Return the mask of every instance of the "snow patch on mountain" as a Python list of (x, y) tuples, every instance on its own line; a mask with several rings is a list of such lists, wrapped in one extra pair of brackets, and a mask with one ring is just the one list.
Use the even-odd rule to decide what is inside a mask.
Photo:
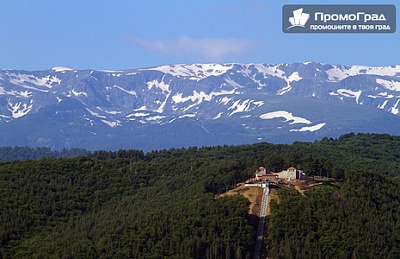
[(233, 80), (229, 77), (224, 80), (228, 83), (228, 84), (236, 89), (238, 88), (242, 88), (244, 86), (242, 86)]
[(21, 97), (27, 98), (32, 97), (32, 92), (30, 92), (27, 90), (19, 92), (14, 90), (8, 91), (7, 91), (2, 87), (0, 85), (0, 95), (9, 95)]
[(32, 92), (28, 92), (28, 90), (22, 92), (18, 92), (18, 96), (19, 95), (26, 98), (32, 97)]
[(289, 131), (294, 132), (303, 132), (308, 131), (313, 132), (319, 130), (327, 124), (325, 123), (319, 123), (319, 124), (312, 126), (303, 127), (299, 129), (292, 129)]
[[(164, 100), (161, 104), (158, 109), (154, 110), (155, 112), (159, 113), (163, 113), (168, 100), (171, 93), (172, 92), (168, 92)], [(160, 103), (160, 101), (156, 101), (156, 103)]]
[(112, 111), (107, 110), (103, 110), (105, 113), (113, 115), (121, 114), (121, 111), (117, 111), (111, 110)]
[(384, 109), (386, 105), (388, 102), (388, 100), (385, 100), (380, 106), (379, 104), (377, 108), (382, 109)]
[(343, 100), (343, 97), (353, 98), (355, 99), (357, 104), (359, 104), (359, 99), (362, 93), (362, 91), (361, 90), (357, 91), (354, 91), (346, 89), (339, 89), (335, 92), (333, 92), (328, 93), (333, 96), (344, 96), (339, 98), (342, 100)]
[(23, 97), (27, 98), (32, 97), (32, 92), (30, 92), (26, 90), (27, 91), (18, 92), (18, 96), (19, 94), (22, 98)]
[(359, 103), (359, 99), (362, 92), (361, 90), (359, 91), (353, 91), (346, 89), (339, 89), (337, 90), (338, 94), (339, 94), (343, 96), (351, 98), (355, 98), (356, 100), (357, 105)]
[(262, 119), (266, 119), (283, 118), (287, 120), (284, 122), (292, 121), (288, 124), (296, 124), (298, 123), (311, 124), (311, 121), (308, 120), (304, 118), (295, 116), (290, 112), (284, 111), (273, 111), (275, 112), (266, 113), (259, 116)]
[(376, 81), (377, 83), (382, 85), (383, 86), (387, 89), (393, 91), (400, 91), (400, 81), (388, 80), (377, 78)]
[[(52, 76), (48, 75), (45, 77), (40, 78), (33, 75), (23, 74), (16, 74), (12, 73), (7, 75), (11, 76), (10, 77), (10, 82), (16, 85), (20, 85), (32, 89), (31, 85), (42, 86), (46, 87), (47, 88), (52, 88), (54, 83), (59, 85), (61, 83), (61, 79), (57, 78), (56, 76)], [(33, 89), (37, 90), (41, 90), (39, 89), (33, 88)]]
[(156, 80), (151, 81), (146, 83), (147, 84), (148, 90), (150, 90), (154, 87), (161, 89), (164, 92), (169, 92), (169, 85), (164, 83), (163, 81), (159, 82)]
[(57, 67), (53, 67), (52, 70), (56, 72), (60, 72), (73, 71), (74, 69), (68, 67), (58, 66)]
[(133, 110), (134, 111), (147, 111), (147, 107), (144, 105), (138, 108)]
[(242, 74), (246, 77), (250, 79), (256, 84), (258, 85), (258, 89), (260, 89), (264, 87), (265, 85), (261, 80), (257, 79), (256, 80), (257, 73), (252, 73), (254, 72), (250, 69), (254, 67), (254, 65), (242, 65), (243, 69), (236, 72), (238, 72)]
[(302, 77), (300, 77), (298, 72), (294, 72), (288, 77), (286, 78), (290, 81), (288, 82), (298, 81), (302, 79)]
[(223, 112), (219, 112), (213, 119), (214, 120), (218, 119), (222, 117)]
[(296, 81), (298, 81), (302, 79), (303, 78), (299, 76), (298, 72), (294, 72), (288, 77), (281, 77), (286, 81), (287, 85), (287, 86), (279, 90), (277, 94), (279, 95), (283, 95), (292, 90), (291, 82)]
[(400, 69), (400, 65), (395, 66), (376, 67), (358, 66), (351, 66), (347, 67), (339, 66), (335, 66), (332, 68), (326, 71), (326, 73), (328, 76), (329, 80), (334, 81), (338, 81), (342, 80), (347, 77), (356, 75), (361, 74), (377, 75), (384, 76), (394, 76), (398, 75)]
[(111, 76), (116, 76), (113, 74), (120, 74), (125, 72), (122, 70), (99, 70), (97, 71), (108, 73), (113, 75)]
[(135, 113), (133, 113), (126, 116), (127, 118), (134, 117), (145, 117), (149, 115), (149, 113), (137, 112)]
[(386, 92), (380, 92), (382, 93), (378, 93), (377, 95), (367, 95), (367, 97), (375, 99), (380, 98), (384, 98), (389, 99), (394, 98), (394, 95), (390, 95)]
[(375, 98), (382, 98), (391, 99), (395, 97), (394, 95), (390, 94), (389, 94), (386, 92), (380, 92), (382, 93), (378, 93), (377, 96), (368, 95), (368, 97)]
[(289, 83), (287, 86), (281, 89), (276, 93), (279, 95), (283, 95), (288, 92), (292, 90), (292, 88)]
[(88, 97), (88, 94), (85, 92), (84, 91), (78, 92), (73, 89), (72, 90), (69, 95), (68, 97), (72, 96), (71, 95), (71, 92), (74, 96), (78, 97), (83, 95), (87, 97)]
[(389, 111), (393, 114), (395, 115), (399, 114), (399, 105), (400, 99), (398, 99), (394, 105), (395, 106), (391, 107)]
[(191, 93), (193, 93), (193, 95), (185, 97), (183, 97), (183, 93), (177, 93), (173, 96), (172, 97), (172, 101), (177, 104), (186, 102), (190, 100), (190, 101), (195, 102), (195, 101), (202, 102), (203, 99), (207, 101), (210, 101), (212, 97), (212, 95), (207, 95), (205, 92), (201, 91), (200, 93), (195, 90)]
[(137, 95), (136, 91), (133, 91), (127, 90), (117, 85), (114, 85), (113, 87), (118, 89), (133, 96), (137, 97)]
[(110, 121), (102, 119), (101, 120), (102, 122), (109, 126), (113, 128), (121, 125), (120, 122), (121, 121), (116, 120), (118, 121)]
[(146, 70), (154, 70), (158, 71), (178, 77), (189, 77), (190, 80), (200, 80), (212, 76), (219, 76), (225, 73), (229, 70), (233, 68), (233, 64), (194, 64), (190, 65), (168, 65), (150, 68)]
[(8, 100), (8, 104), (11, 109), (7, 109), (12, 113), (12, 117), (15, 118), (19, 118), (26, 115), (27, 114), (32, 110), (33, 105), (33, 101), (31, 100), (28, 104), (20, 102), (13, 104), (9, 101)]
[(0, 113), (0, 117), (6, 119), (10, 119), (10, 116), (5, 115), (1, 114)]
[(372, 74), (384, 76), (399, 76), (400, 65), (395, 65), (397, 66), (392, 66), (374, 67), (365, 67), (362, 69), (366, 70), (365, 74)]
[(85, 109), (91, 114), (91, 115), (96, 117), (99, 118), (105, 119), (107, 117), (99, 114), (100, 113), (95, 112), (88, 108)]
[(285, 72), (279, 69), (279, 65), (258, 64), (257, 64), (252, 65), (260, 72), (258, 73), (262, 73), (264, 78), (265, 78), (270, 75), (278, 77), (283, 79), (284, 77)]
[(165, 116), (152, 116), (147, 118), (146, 117), (146, 121), (157, 121), (161, 120), (165, 118)]
[(172, 101), (177, 104), (179, 103), (183, 103), (189, 101), (189, 100), (193, 102), (197, 101), (198, 104), (202, 102), (203, 100), (207, 101), (211, 101), (214, 97), (221, 95), (233, 94), (236, 90), (226, 91), (228, 90), (223, 90), (219, 92), (212, 92), (208, 94), (202, 91), (198, 92), (194, 90), (192, 95), (185, 97), (183, 97), (183, 93), (177, 93), (173, 96), (172, 97)]
[(225, 97), (218, 99), (217, 102), (218, 103), (225, 105), (226, 105), (233, 99), (229, 97), (226, 97), (225, 95)]
[(227, 110), (229, 111), (231, 110), (233, 111), (229, 113), (228, 116), (232, 116), (234, 114), (242, 112), (248, 112), (255, 109), (256, 108), (262, 106), (264, 103), (262, 101), (256, 102), (253, 100), (248, 99), (243, 101), (242, 100), (238, 100), (233, 103)]
[(233, 111), (227, 116), (231, 116), (236, 113), (248, 111), (249, 109), (249, 105), (251, 102), (251, 100), (246, 100), (242, 102), (240, 101), (242, 100), (238, 100), (232, 104), (228, 109), (228, 111), (231, 110)]
[(191, 113), (193, 114), (185, 114), (178, 117), (181, 118), (179, 119), (188, 117), (191, 118), (196, 117), (196, 113)]
[(328, 79), (331, 81), (338, 81), (342, 80), (347, 77), (355, 75), (361, 70), (365, 67), (353, 66), (348, 68), (344, 68), (335, 66), (335, 67), (332, 68), (326, 71), (327, 76), (328, 74)]

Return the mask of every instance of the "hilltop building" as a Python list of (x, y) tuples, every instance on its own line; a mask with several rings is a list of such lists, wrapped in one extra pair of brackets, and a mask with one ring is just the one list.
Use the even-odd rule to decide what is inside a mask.
[(284, 170), (278, 173), (272, 173), (268, 172), (266, 168), (262, 166), (258, 168), (258, 169), (255, 173), (255, 177), (250, 179), (246, 182), (247, 185), (252, 184), (259, 184), (269, 182), (277, 183), (282, 180), (288, 181), (304, 179), (305, 177), (304, 172), (303, 174), (302, 170), (298, 170), (294, 167), (290, 167), (286, 170)]
[(277, 173), (277, 174), (280, 180), (281, 179), (288, 180), (288, 181), (295, 180), (300, 180), (305, 177), (305, 176), (302, 170), (298, 170), (294, 167), (290, 167), (286, 170), (282, 171), (279, 173)]

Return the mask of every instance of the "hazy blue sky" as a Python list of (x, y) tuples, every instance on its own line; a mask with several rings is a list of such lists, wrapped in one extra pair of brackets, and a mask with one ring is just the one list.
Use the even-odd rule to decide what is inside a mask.
[(231, 62), (250, 63), (284, 63), (314, 61), (348, 65), (368, 65), (375, 66), (400, 64), (400, 33), (399, 18), (400, 0), (385, 1), (386, 4), (397, 4), (397, 32), (393, 34), (284, 34), (281, 30), (281, 11), (284, 4), (299, 4), (322, 3), (326, 4), (347, 3), (362, 3), (377, 4), (381, 1), (320, 1), (234, 0), (62, 0), (0, 0), (0, 69), (11, 68), (15, 69), (36, 70), (46, 69), (56, 66), (65, 66), (81, 69), (124, 69), (155, 66), (166, 64)]

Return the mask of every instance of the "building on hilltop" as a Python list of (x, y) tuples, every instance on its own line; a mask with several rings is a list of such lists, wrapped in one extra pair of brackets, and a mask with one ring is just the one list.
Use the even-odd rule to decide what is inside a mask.
[(289, 181), (294, 180), (300, 180), (305, 177), (305, 176), (302, 170), (298, 170), (294, 167), (290, 167), (286, 170), (282, 171), (279, 173), (277, 173), (279, 177), (279, 179), (284, 179)]
[(262, 166), (260, 166), (256, 172), (254, 178), (251, 178), (246, 181), (245, 186), (265, 186), (268, 182), (274, 183), (278, 183), (282, 181), (283, 180), (289, 181), (296, 180), (300, 180), (306, 178), (302, 170), (298, 170), (294, 167), (290, 167), (286, 170), (284, 170), (278, 173), (272, 173), (268, 172), (266, 168)]
[(246, 181), (245, 186), (255, 186), (264, 187), (264, 188), (268, 185), (271, 180), (276, 181), (277, 177), (277, 175), (267, 173), (267, 169), (264, 167), (260, 166), (256, 172), (254, 178), (251, 178)]
[(275, 183), (278, 183), (279, 182), (279, 178), (278, 174), (271, 173), (269, 174), (265, 174), (262, 179), (263, 181), (267, 181)]
[(260, 166), (258, 170), (258, 171), (255, 172), (255, 180), (257, 181), (261, 181), (263, 176), (268, 173), (267, 172), (267, 171), (265, 167)]

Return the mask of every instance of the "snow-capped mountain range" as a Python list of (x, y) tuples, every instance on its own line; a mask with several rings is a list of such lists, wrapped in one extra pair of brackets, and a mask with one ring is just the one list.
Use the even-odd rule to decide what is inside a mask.
[(57, 67), (43, 71), (0, 70), (0, 145), (50, 146), (55, 149), (75, 147), (99, 149), (137, 148), (146, 150), (175, 147), (249, 143), (263, 141), (288, 143), (297, 140), (306, 141), (328, 137), (336, 137), (341, 134), (351, 132), (384, 132), (397, 135), (400, 124), (400, 65), (383, 67), (345, 66), (312, 62), (287, 64), (208, 64), (168, 65), (150, 68), (115, 71), (78, 70), (65, 67)]

